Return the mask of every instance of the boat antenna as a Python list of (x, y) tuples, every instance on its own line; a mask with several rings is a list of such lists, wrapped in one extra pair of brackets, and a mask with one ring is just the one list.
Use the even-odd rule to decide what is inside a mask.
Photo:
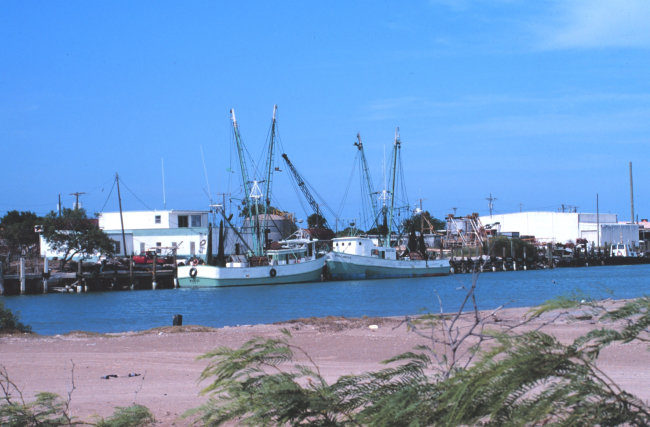
[(209, 184), (206, 166), (205, 165), (204, 157), (202, 149), (202, 147), (200, 144), (200, 150), (201, 152), (203, 165), (206, 178), (206, 182), (208, 189), (208, 196), (210, 200), (211, 205), (212, 204), (211, 193), (210, 189)]
[(163, 192), (163, 196), (164, 208), (166, 211), (166, 197), (165, 192), (164, 173), (164, 162), (162, 158), (161, 157), (162, 172), (162, 176)]

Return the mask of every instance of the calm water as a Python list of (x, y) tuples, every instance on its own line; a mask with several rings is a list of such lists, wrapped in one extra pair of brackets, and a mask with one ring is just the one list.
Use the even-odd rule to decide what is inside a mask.
[[(190, 289), (75, 293), (2, 297), (7, 307), (20, 311), (23, 323), (30, 324), (37, 333), (48, 335), (64, 333), (74, 330), (101, 332), (119, 332), (171, 325), (173, 314), (182, 314), (184, 325), (195, 324), (216, 327), (265, 323), (304, 317), (333, 315), (350, 317), (371, 316), (393, 316), (418, 313), (424, 308), (439, 311), (436, 292), (440, 295), (446, 312), (457, 309), (465, 294), (459, 287), (463, 283), (469, 286), (472, 275), (465, 274), (451, 277), (337, 282), (289, 285), (210, 289)], [(579, 289), (595, 297), (607, 296), (606, 289), (613, 290), (615, 298), (630, 298), (649, 294), (650, 265), (635, 266), (619, 266), (490, 273), (480, 275), (477, 292), (480, 309), (490, 309), (512, 300), (511, 306), (529, 306), (536, 305), (558, 295)]]

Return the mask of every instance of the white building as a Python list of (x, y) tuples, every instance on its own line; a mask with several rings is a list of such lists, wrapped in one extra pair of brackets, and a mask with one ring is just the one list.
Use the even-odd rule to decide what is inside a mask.
[[(116, 256), (127, 256), (140, 253), (151, 249), (160, 248), (159, 253), (164, 254), (172, 253), (170, 247), (177, 247), (177, 257), (181, 259), (196, 257), (207, 260), (209, 211), (172, 210), (162, 211), (124, 211), (122, 217), (124, 222), (124, 240), (122, 234), (122, 226), (119, 212), (103, 212), (98, 219), (99, 227), (115, 242)], [(267, 228), (270, 232), (268, 238), (273, 241), (279, 241), (291, 235), (292, 221), (279, 215), (267, 215)], [(224, 225), (224, 255), (235, 254), (238, 244), (240, 253), (246, 252), (246, 247), (237, 236), (236, 231)], [(219, 236), (219, 217), (216, 224), (212, 226), (212, 253), (215, 257), (218, 252)], [(53, 252), (41, 235), (41, 255), (49, 258), (60, 257), (64, 254)], [(251, 248), (252, 246), (251, 227), (246, 219), (244, 226), (237, 230)], [(123, 239), (127, 244), (125, 252)]]
[(481, 216), (480, 220), (483, 226), (491, 225), (501, 233), (517, 233), (521, 236), (533, 236), (540, 241), (564, 243), (571, 241), (575, 242), (578, 237), (601, 245), (621, 242), (637, 246), (639, 242), (639, 226), (635, 224), (627, 224), (617, 223), (617, 214), (602, 214), (588, 213), (539, 212), (519, 212), (517, 213)]
[[(110, 212), (102, 213), (99, 217), (99, 227), (115, 241), (116, 255), (121, 256), (137, 254), (149, 249), (159, 247), (162, 254), (171, 253), (171, 250), (166, 250), (161, 248), (177, 247), (177, 256), (182, 259), (194, 256), (205, 259), (207, 255), (208, 221), (208, 211), (195, 211), (166, 210), (162, 211), (124, 211), (122, 217), (124, 222), (124, 240), (122, 235), (122, 226), (119, 212)], [(41, 235), (41, 255), (49, 258), (62, 256), (62, 254), (52, 251)], [(213, 253), (216, 254), (218, 246), (218, 227), (213, 233)], [(126, 243), (126, 252), (124, 246), (123, 239)]]

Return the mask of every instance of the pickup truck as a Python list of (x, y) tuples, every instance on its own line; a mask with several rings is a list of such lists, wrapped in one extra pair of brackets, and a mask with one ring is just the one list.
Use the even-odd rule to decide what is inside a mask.
[[(133, 260), (135, 264), (144, 265), (149, 264), (153, 264), (154, 256), (156, 251), (151, 250), (149, 251), (143, 252), (139, 255), (133, 256)], [(157, 265), (169, 264), (173, 264), (173, 257), (166, 256), (159, 254), (156, 260)]]

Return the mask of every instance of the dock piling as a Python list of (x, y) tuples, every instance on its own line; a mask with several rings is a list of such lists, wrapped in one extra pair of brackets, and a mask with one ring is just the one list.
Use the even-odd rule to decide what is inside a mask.
[(134, 284), (133, 273), (133, 265), (134, 263), (133, 258), (133, 254), (129, 259), (129, 266), (130, 284), (132, 288)]
[(152, 289), (154, 289), (154, 291), (157, 287), (156, 278), (157, 256), (157, 252), (154, 252), (153, 259), (153, 274)]
[(83, 278), (83, 272), (82, 259), (80, 258), (78, 262), (78, 272), (77, 276), (78, 278), (76, 290), (78, 292), (83, 292), (84, 288), (83, 283), (84, 285)]
[(174, 286), (174, 288), (178, 288), (178, 277), (177, 258), (177, 251), (176, 247), (174, 247), (173, 252), (173, 256), (174, 276), (173, 280)]
[(48, 289), (49, 269), (49, 261), (47, 257), (48, 256), (44, 257), (44, 269), (43, 274), (44, 272), (43, 279), (43, 293), (48, 293)]
[(20, 260), (20, 293), (25, 295), (26, 291), (26, 274), (25, 259), (21, 257)]

